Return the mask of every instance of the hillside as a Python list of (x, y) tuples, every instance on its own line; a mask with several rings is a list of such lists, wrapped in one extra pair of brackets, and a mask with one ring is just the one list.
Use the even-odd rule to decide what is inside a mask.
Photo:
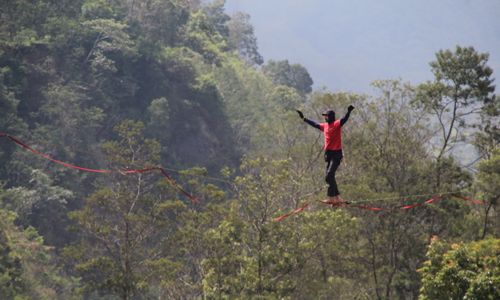
[[(31, 1), (19, 0), (2, 3), (0, 13), (0, 299), (219, 299), (223, 298), (296, 299), (414, 299), (498, 296), (499, 262), (492, 260), (500, 239), (498, 211), (499, 171), (498, 129), (499, 103), (487, 54), (468, 46), (438, 51), (430, 67), (436, 79), (417, 86), (398, 80), (375, 80), (372, 95), (313, 90), (313, 80), (306, 68), (285, 58), (263, 62), (249, 17), (244, 13), (226, 14), (223, 1), (166, 0), (162, 1), (54, 0)], [(299, 118), (298, 109), (310, 120), (323, 122), (322, 111), (335, 109), (336, 119), (342, 119), (342, 161), (336, 174), (342, 198), (350, 202), (329, 206), (321, 202), (326, 196), (322, 133)], [(434, 274), (448, 274), (443, 258), (453, 261), (469, 256), (478, 260), (458, 265), (452, 272), (469, 271), (459, 288), (435, 288), (453, 284), (453, 278), (434, 279)], [(481, 158), (474, 173), (467, 169), (451, 154), (464, 144), (476, 151)], [(347, 122), (346, 112), (353, 106)]]

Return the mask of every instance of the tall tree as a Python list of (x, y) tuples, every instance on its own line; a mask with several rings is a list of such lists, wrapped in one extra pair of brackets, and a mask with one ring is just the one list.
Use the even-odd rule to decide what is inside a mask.
[(254, 29), (250, 22), (250, 17), (247, 13), (238, 12), (233, 14), (228, 22), (229, 35), (228, 40), (229, 47), (238, 51), (239, 55), (248, 63), (252, 65), (261, 65), (263, 62), (263, 57), (258, 51), (257, 39), (254, 33)]
[[(375, 97), (354, 103), (356, 109), (345, 126), (345, 165), (348, 169), (340, 174), (345, 177), (345, 199), (382, 199), (370, 205), (381, 207), (401, 205), (404, 200), (398, 198), (406, 195), (427, 193), (428, 183), (426, 174), (431, 162), (424, 145), (429, 136), (424, 115), (412, 109), (410, 103), (414, 95), (414, 89), (411, 85), (395, 80), (385, 80), (372, 83), (377, 92)], [(425, 234), (425, 227), (419, 224), (421, 218), (425, 217), (425, 212), (410, 214), (394, 211), (384, 214), (376, 214), (369, 212), (360, 211), (353, 213), (360, 217), (360, 233), (363, 237), (359, 264), (366, 266), (366, 276), (370, 276), (369, 284), (370, 296), (375, 299), (384, 299), (414, 297), (418, 292), (418, 286), (414, 282), (418, 276), (414, 268), (424, 257), (418, 253), (425, 249), (426, 240), (420, 237)], [(346, 108), (346, 96), (338, 95), (333, 99), (342, 99)], [(413, 198), (412, 201), (424, 201), (420, 198)]]
[(463, 48), (458, 45), (454, 52), (447, 50), (440, 50), (436, 55), (436, 60), (430, 63), (431, 69), (435, 77), (434, 81), (422, 84), (419, 88), (417, 103), (428, 109), (430, 113), (437, 118), (440, 135), (440, 144), (437, 153), (436, 187), (441, 185), (442, 160), (463, 136), (463, 132), (471, 123), (473, 115), (478, 113), (484, 105), (490, 101), (495, 88), (491, 76), (493, 71), (487, 64), (489, 56), (487, 53), (479, 53), (472, 47)]
[[(74, 260), (76, 271), (82, 276), (87, 292), (96, 291), (107, 294), (113, 294), (125, 299), (131, 299), (140, 295), (155, 294), (160, 286), (174, 279), (180, 266), (171, 259), (171, 240), (175, 227), (176, 216), (186, 208), (178, 201), (167, 201), (164, 196), (169, 194), (158, 191), (151, 174), (141, 174), (125, 176), (118, 172), (103, 182), (103, 187), (88, 197), (82, 209), (71, 213), (71, 217), (77, 222), (82, 239), (77, 245), (65, 248), (66, 255)], [(115, 127), (119, 140), (105, 143), (103, 148), (112, 169), (139, 169), (156, 164), (159, 158), (159, 146), (157, 142), (143, 139), (143, 126), (141, 122), (125, 121)]]

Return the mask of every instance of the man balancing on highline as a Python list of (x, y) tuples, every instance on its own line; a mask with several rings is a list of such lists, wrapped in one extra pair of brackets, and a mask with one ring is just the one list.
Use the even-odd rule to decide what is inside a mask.
[(328, 110), (321, 114), (325, 117), (325, 123), (318, 123), (312, 120), (305, 118), (302, 112), (298, 109), (297, 111), (301, 119), (310, 125), (320, 130), (324, 133), (324, 149), (325, 151), (324, 156), (326, 164), (326, 175), (325, 180), (328, 185), (327, 198), (326, 203), (331, 204), (335, 204), (346, 203), (340, 196), (335, 177), (335, 173), (343, 157), (342, 146), (342, 138), (341, 140), (342, 132), (341, 127), (346, 123), (349, 118), (350, 114), (354, 107), (350, 105), (347, 112), (343, 118), (339, 120), (335, 120), (335, 112), (332, 110)]

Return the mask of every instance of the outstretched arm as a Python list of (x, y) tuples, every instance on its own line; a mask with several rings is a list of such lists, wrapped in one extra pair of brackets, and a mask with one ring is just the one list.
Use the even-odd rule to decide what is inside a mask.
[(342, 118), (340, 122), (341, 122), (341, 126), (342, 126), (346, 123), (349, 118), (351, 112), (354, 108), (351, 104), (348, 108), (348, 110), (345, 116)]
[(312, 120), (305, 118), (303, 114), (300, 110), (297, 110), (297, 114), (298, 113), (300, 118), (305, 122), (313, 127), (317, 128), (317, 129), (321, 130), (319, 123), (316, 122)]

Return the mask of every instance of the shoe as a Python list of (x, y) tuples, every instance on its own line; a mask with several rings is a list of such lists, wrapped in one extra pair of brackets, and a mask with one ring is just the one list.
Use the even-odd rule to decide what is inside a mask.
[(351, 204), (351, 202), (343, 199), (344, 198), (339, 197), (341, 196), (339, 195), (336, 196), (338, 202), (342, 203), (343, 204)]
[(334, 196), (336, 197), (329, 197), (326, 199), (321, 201), (324, 203), (327, 204), (334, 206), (339, 205), (343, 203), (342, 201), (339, 201), (338, 196)]
[(321, 202), (327, 203), (325, 204), (336, 205), (346, 205), (351, 204), (351, 201), (344, 200), (344, 199), (339, 196), (341, 195), (339, 195), (332, 197), (328, 197), (328, 199)]

